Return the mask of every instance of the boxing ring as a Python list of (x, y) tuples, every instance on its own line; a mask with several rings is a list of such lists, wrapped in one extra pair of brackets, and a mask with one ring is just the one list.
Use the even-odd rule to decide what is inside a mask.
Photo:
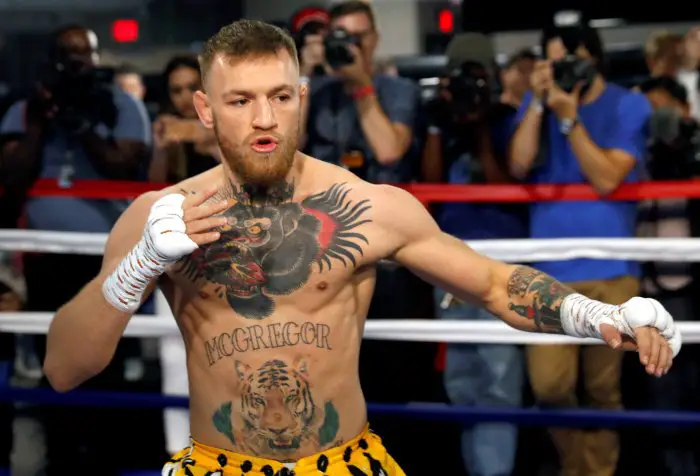
[[(188, 406), (184, 348), (179, 331), (163, 295), (156, 290), (154, 301), (155, 315), (136, 315), (130, 321), (124, 336), (161, 339), (160, 358), (163, 382), (162, 395), (87, 391), (77, 390), (63, 394), (44, 389), (0, 388), (0, 401), (50, 405), (155, 408), (166, 410), (166, 437), (168, 449), (186, 446), (189, 442), (187, 415)], [(700, 426), (700, 412), (638, 410), (611, 411), (579, 409), (569, 410), (550, 410), (531, 408), (497, 409), (461, 407), (437, 403), (379, 404), (369, 402), (369, 415), (388, 415), (399, 418), (468, 423), (487, 422), (503, 422), (534, 426), (612, 427), (638, 425)], [(506, 262), (524, 262), (566, 260), (578, 258), (616, 259), (643, 261), (700, 262), (700, 238), (667, 239), (663, 238), (642, 238), (614, 239), (571, 239), (480, 240), (467, 243), (481, 253)], [(379, 320), (373, 319), (366, 322), (364, 339), (449, 343), (500, 344), (552, 344), (569, 343), (600, 345), (599, 341), (521, 332), (497, 321)], [(511, 185), (411, 185), (405, 187), (426, 205), (435, 202), (525, 202), (555, 200), (598, 200), (596, 193), (587, 185), (528, 186)], [(80, 254), (101, 256), (107, 235), (24, 230), (0, 230), (0, 251)], [(58, 188), (54, 180), (39, 180), (29, 196), (64, 196), (109, 199), (132, 198), (144, 192), (160, 188), (160, 184), (76, 181), (70, 188)], [(625, 184), (607, 199), (634, 201), (670, 198), (700, 198), (700, 181)], [(52, 313), (0, 313), (0, 332), (20, 334), (45, 334), (53, 317)], [(700, 343), (700, 321), (677, 322), (685, 345)]]

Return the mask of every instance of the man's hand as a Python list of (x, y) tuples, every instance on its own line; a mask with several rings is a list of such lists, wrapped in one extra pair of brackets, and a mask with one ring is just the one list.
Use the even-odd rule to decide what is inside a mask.
[(666, 374), (672, 365), (672, 359), (679, 353), (682, 343), (682, 339), (671, 316), (659, 302), (653, 299), (634, 297), (620, 307), (620, 312), (612, 317), (609, 324), (601, 321), (599, 329), (602, 337), (610, 347), (617, 349), (638, 351), (640, 362), (645, 368), (648, 374), (659, 377)]
[(219, 239), (220, 233), (214, 229), (227, 224), (227, 218), (216, 215), (230, 207), (230, 201), (224, 201), (213, 203), (206, 203), (217, 191), (213, 189), (208, 191), (188, 194), (182, 193), (169, 194), (156, 201), (152, 207), (148, 218), (146, 228), (147, 242), (150, 242), (154, 252), (159, 256), (163, 257), (169, 262), (174, 262), (191, 253), (199, 246), (211, 243)]
[(322, 34), (310, 34), (305, 37), (305, 43), (300, 52), (300, 75), (308, 77), (312, 75), (316, 67), (325, 63), (325, 51)]
[(541, 60), (536, 62), (530, 77), (530, 81), (534, 96), (539, 100), (543, 100), (545, 95), (549, 90), (553, 83), (553, 75), (551, 62), (546, 60)]
[(29, 126), (38, 127), (43, 127), (49, 121), (54, 119), (58, 112), (57, 106), (52, 102), (52, 93), (41, 85), (41, 84), (37, 84), (27, 100), (26, 107), (26, 121)]
[(365, 66), (361, 51), (356, 45), (348, 45), (354, 59), (353, 63), (339, 68), (335, 70), (338, 75), (343, 78), (354, 86), (359, 87), (367, 86), (372, 84), (372, 79)]
[(557, 116), (560, 119), (570, 119), (572, 120), (576, 118), (580, 97), (580, 93), (582, 86), (581, 84), (577, 85), (571, 93), (567, 93), (554, 83), (552, 83), (548, 91), (547, 100), (546, 104)]

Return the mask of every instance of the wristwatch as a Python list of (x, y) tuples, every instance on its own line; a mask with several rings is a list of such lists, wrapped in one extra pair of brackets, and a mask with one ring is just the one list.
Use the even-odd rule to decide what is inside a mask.
[(559, 128), (561, 133), (566, 136), (570, 135), (575, 126), (579, 123), (579, 118), (577, 115), (574, 119), (566, 118), (559, 120)]

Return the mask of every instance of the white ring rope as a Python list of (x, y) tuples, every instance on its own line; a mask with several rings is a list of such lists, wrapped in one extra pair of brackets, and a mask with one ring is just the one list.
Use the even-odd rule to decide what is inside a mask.
[[(579, 258), (632, 260), (641, 261), (700, 262), (700, 238), (583, 238), (531, 239), (477, 240), (466, 242), (475, 250), (493, 258), (512, 263), (520, 262), (551, 261), (567, 260)], [(0, 230), (0, 251), (48, 252), (55, 253), (94, 255), (103, 255), (107, 234), (22, 230)]]
[[(534, 333), (528, 333), (516, 330), (499, 321), (401, 320), (377, 320), (373, 319), (366, 322), (364, 338), (369, 339), (422, 342), (473, 343), (488, 344), (599, 344), (603, 342), (593, 339), (575, 339), (567, 336), (549, 335)], [(18, 312), (20, 313), (0, 313), (0, 332), (27, 334), (45, 334), (53, 317), (53, 313)], [(128, 325), (124, 335), (130, 337), (160, 337), (181, 336), (172, 316), (161, 314), (156, 316), (142, 315), (134, 316)], [(676, 322), (682, 334), (684, 343), (700, 343), (700, 322)]]
[[(552, 239), (480, 240), (468, 242), (477, 252), (508, 262), (522, 262), (566, 260), (578, 258), (615, 259), (646, 261), (691, 262), (700, 261), (700, 239), (690, 238), (669, 239), (665, 238), (631, 238), (621, 239), (599, 238), (563, 238)], [(516, 330), (499, 321), (386, 320), (372, 320), (366, 322), (364, 338), (370, 339), (427, 342), (512, 344), (559, 344), (563, 343), (600, 344), (599, 340), (589, 339), (583, 340), (562, 336), (527, 333)], [(0, 251), (48, 252), (55, 253), (98, 255), (103, 253), (107, 234), (21, 230), (0, 230)], [(179, 336), (179, 331), (162, 296), (158, 291), (156, 316), (138, 315), (132, 318), (124, 334), (130, 337), (156, 337)], [(46, 334), (53, 313), (14, 313), (0, 313), (0, 332), (24, 334)], [(700, 343), (700, 322), (677, 322), (685, 343)]]

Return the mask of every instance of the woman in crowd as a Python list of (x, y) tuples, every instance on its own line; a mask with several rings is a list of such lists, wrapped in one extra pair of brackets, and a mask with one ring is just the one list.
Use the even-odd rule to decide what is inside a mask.
[(153, 126), (153, 156), (149, 172), (149, 180), (156, 182), (176, 182), (203, 172), (218, 164), (218, 148), (213, 132), (206, 129), (200, 124), (193, 103), (193, 95), (201, 86), (201, 78), (197, 59), (192, 56), (176, 56), (169, 61), (162, 75), (165, 91), (165, 97), (158, 116)]

